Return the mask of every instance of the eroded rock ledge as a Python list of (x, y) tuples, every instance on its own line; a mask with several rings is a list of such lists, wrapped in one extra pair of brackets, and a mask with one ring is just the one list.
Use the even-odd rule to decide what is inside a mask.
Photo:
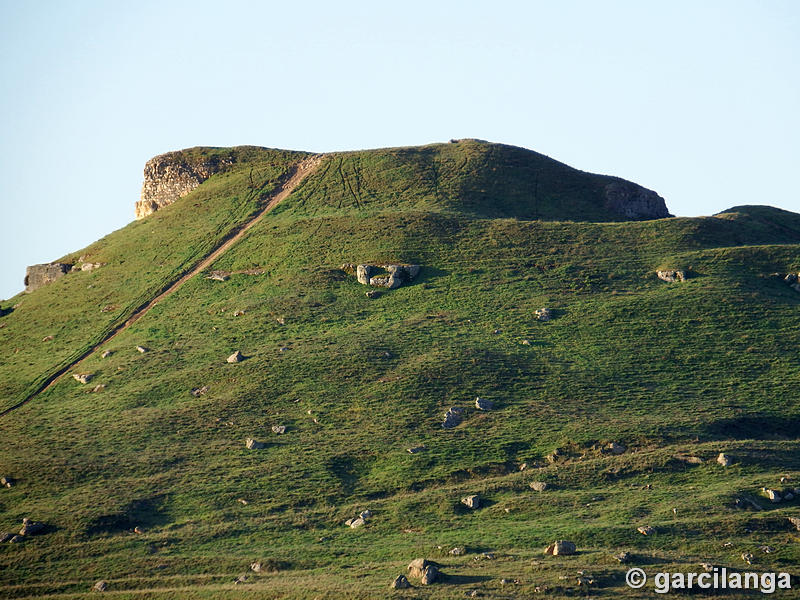
[(214, 174), (224, 171), (234, 164), (236, 156), (232, 153), (228, 155), (199, 156), (196, 152), (184, 151), (176, 151), (156, 156), (147, 162), (144, 169), (144, 179), (140, 200), (135, 205), (135, 217), (140, 219), (188, 194)]
[(604, 191), (606, 208), (628, 218), (637, 220), (646, 219), (655, 219), (671, 217), (664, 199), (655, 192), (631, 182), (619, 179), (606, 185)]

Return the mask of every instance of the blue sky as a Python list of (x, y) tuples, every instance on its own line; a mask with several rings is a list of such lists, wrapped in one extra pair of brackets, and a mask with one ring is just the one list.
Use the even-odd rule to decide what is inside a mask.
[(178, 2), (0, 1), (0, 253), (0, 299), (21, 291), (25, 265), (53, 260), (131, 222), (146, 159), (163, 152), (198, 145), (226, 146), (243, 144), (320, 151), (421, 144), (463, 137), (474, 137), (532, 148), (580, 169), (622, 176), (659, 192), (674, 215), (707, 215), (740, 204), (767, 204), (800, 212), (796, 178), (800, 156), (800, 3), (792, 1), (640, 1), (412, 2)]

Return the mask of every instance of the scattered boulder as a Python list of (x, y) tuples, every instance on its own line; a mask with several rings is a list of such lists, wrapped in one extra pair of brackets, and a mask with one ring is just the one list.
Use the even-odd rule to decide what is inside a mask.
[(245, 312), (244, 310), (238, 310), (233, 313), (234, 318), (235, 317), (242, 316), (246, 313)]
[(209, 386), (206, 385), (199, 388), (195, 388), (191, 390), (190, 394), (194, 397), (198, 397), (202, 396), (209, 391)]
[(494, 402), (490, 400), (479, 398), (481, 397), (476, 397), (475, 402), (475, 406), (478, 410), (487, 411), (494, 409)]
[(558, 540), (545, 548), (545, 554), (552, 555), (572, 555), (576, 553), (576, 544), (570, 541)]
[(99, 384), (92, 388), (91, 392), (96, 393), (103, 391), (106, 387), (106, 384)]
[(435, 582), (438, 578), (439, 572), (436, 566), (431, 564), (426, 567), (422, 575), (420, 582), (423, 585), (429, 585)]
[(55, 263), (50, 263), (33, 265), (26, 268), (26, 274), (24, 282), (26, 292), (31, 292), (58, 279), (66, 274), (72, 266), (64, 263), (53, 262)]
[(724, 453), (720, 453), (717, 458), (717, 463), (724, 467), (730, 466), (732, 463), (732, 461), (730, 457)]
[(80, 374), (76, 373), (72, 375), (74, 379), (82, 384), (86, 384), (92, 379), (94, 375), (92, 374), (86, 373)]
[(427, 450), (426, 449), (425, 445), (419, 445), (421, 446), (417, 446), (409, 448), (406, 450), (411, 454), (416, 454), (425, 450)]
[(413, 578), (420, 578), (424, 573), (426, 568), (434, 563), (422, 558), (418, 558), (410, 562), (407, 568), (409, 576)]
[(206, 279), (223, 282), (229, 280), (229, 274), (224, 272), (218, 271), (212, 271), (206, 278)]
[(673, 282), (682, 282), (686, 280), (687, 276), (686, 271), (682, 270), (660, 270), (656, 272), (658, 278), (664, 281), (672, 283)]
[(712, 572), (714, 568), (713, 564), (708, 562), (704, 562), (699, 565), (707, 572)]
[(372, 517), (373, 513), (368, 509), (359, 513), (359, 517), (364, 519), (368, 519)]
[(794, 525), (797, 530), (800, 531), (800, 517), (788, 517), (788, 519), (792, 525)]
[(461, 556), (465, 554), (466, 554), (466, 548), (464, 547), (453, 547), (449, 552), (450, 555), (457, 556)]
[(112, 351), (108, 350), (105, 350), (101, 355), (102, 358), (106, 358), (112, 355)]
[(19, 532), (19, 535), (22, 536), (34, 535), (42, 532), (45, 528), (45, 523), (33, 521), (26, 517), (22, 520), (23, 525)]
[(364, 518), (359, 516), (359, 517), (350, 520), (349, 525), (350, 529), (355, 529), (364, 525), (366, 521)]
[(10, 488), (14, 485), (15, 481), (12, 478), (5, 476), (1, 477), (0, 478), (0, 486), (8, 488)]
[(282, 425), (273, 425), (271, 429), (272, 429), (272, 432), (277, 434), (281, 434), (285, 433), (286, 429), (286, 426)]
[(771, 502), (776, 503), (781, 502), (782, 498), (781, 493), (776, 490), (768, 488), (762, 488), (762, 492)]
[(461, 503), (465, 505), (470, 509), (478, 509), (480, 506), (480, 496), (476, 494), (470, 495), (461, 499)]
[(48, 336), (43, 337), (42, 342), (49, 342), (54, 340), (54, 336), (52, 335), (46, 335)]
[(91, 271), (99, 268), (104, 265), (102, 264), (104, 263), (98, 263), (84, 262), (80, 267), (81, 272), (82, 271)]
[(262, 449), (266, 447), (266, 443), (262, 442), (259, 442), (252, 438), (246, 438), (246, 447), (251, 450), (258, 449)]
[(764, 510), (763, 507), (754, 501), (748, 498), (736, 498), (734, 504), (734, 508), (745, 510), (751, 508), (759, 511)]
[(231, 364), (240, 362), (244, 360), (244, 355), (240, 352), (242, 351), (237, 350), (226, 359), (227, 363), (231, 363)]
[(362, 264), (356, 266), (356, 275), (358, 282), (364, 285), (369, 285), (371, 280), (372, 276), (379, 272), (379, 269), (373, 265)]
[(108, 587), (108, 582), (104, 580), (99, 580), (93, 585), (92, 590), (93, 591), (99, 592), (103, 592), (107, 591)]
[(382, 294), (379, 290), (368, 290), (365, 294), (367, 298), (371, 299), (375, 299), (379, 298)]
[(605, 446), (604, 451), (613, 455), (620, 455), (624, 453), (627, 449), (626, 447), (616, 442), (610, 442)]
[(463, 418), (463, 410), (459, 407), (451, 407), (445, 414), (444, 420), (441, 427), (448, 429), (449, 428), (453, 428), (460, 424)]
[(752, 553), (746, 552), (742, 553), (741, 557), (743, 561), (749, 565), (751, 565), (754, 557)]
[(552, 319), (553, 315), (551, 309), (545, 307), (535, 310), (535, 314), (538, 320), (543, 321), (548, 321)]
[(535, 491), (539, 492), (543, 492), (549, 487), (547, 483), (542, 481), (534, 481), (529, 484), (529, 487)]
[(13, 535), (9, 541), (7, 542), (10, 543), (20, 543), (24, 541), (24, 537), (19, 535)]
[(136, 349), (139, 353), (144, 353), (148, 352), (148, 349), (145, 347), (138, 345), (137, 344)]
[(390, 586), (393, 589), (407, 589), (411, 587), (411, 586), (406, 576), (401, 574), (397, 577), (393, 581)]
[(641, 526), (637, 528), (637, 531), (642, 534), (646, 536), (652, 535), (656, 533), (656, 530), (652, 527), (648, 525), (649, 526)]

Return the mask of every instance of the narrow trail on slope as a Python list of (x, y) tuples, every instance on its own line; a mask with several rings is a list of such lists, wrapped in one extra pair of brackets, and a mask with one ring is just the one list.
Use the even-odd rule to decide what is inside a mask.
[(289, 177), (271, 196), (266, 206), (241, 228), (235, 230), (215, 249), (194, 266), (173, 282), (166, 284), (166, 288), (154, 298), (136, 308), (126, 321), (114, 328), (104, 338), (74, 360), (45, 379), (38, 387), (19, 402), (0, 412), (1, 418), (26, 404), (36, 396), (50, 388), (67, 372), (73, 369), (86, 358), (129, 327), (144, 315), (160, 301), (172, 294), (187, 281), (204, 270), (223, 255), (229, 249), (244, 237), (249, 230), (260, 222), (266, 214), (291, 194), (304, 179), (316, 170), (322, 161), (324, 155), (318, 154), (309, 157), (301, 161), (293, 168)]

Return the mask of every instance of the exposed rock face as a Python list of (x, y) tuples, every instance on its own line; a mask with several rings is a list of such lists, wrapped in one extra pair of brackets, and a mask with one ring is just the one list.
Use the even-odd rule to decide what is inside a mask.
[(686, 280), (687, 276), (686, 272), (682, 270), (667, 270), (663, 271), (657, 271), (658, 278), (664, 281), (671, 282), (681, 282)]
[(606, 208), (626, 217), (639, 220), (664, 218), (672, 216), (667, 209), (664, 199), (655, 192), (633, 183), (622, 180), (616, 180), (606, 185), (604, 191), (605, 200), (604, 204)]
[(66, 274), (71, 269), (71, 265), (56, 262), (50, 263), (27, 266), (24, 282), (26, 292), (31, 292), (43, 286), (52, 282)]
[[(359, 283), (376, 287), (382, 287), (392, 289), (399, 287), (414, 280), (420, 272), (420, 265), (407, 264), (383, 264), (379, 265), (373, 264), (359, 264), (347, 263), (342, 265), (341, 269), (346, 273), (351, 275), (355, 275)], [(375, 297), (368, 294), (368, 297)], [(385, 269), (385, 273), (380, 272)]]
[(233, 155), (222, 157), (213, 156), (197, 159), (182, 150), (156, 156), (147, 162), (144, 169), (144, 179), (140, 200), (135, 207), (135, 217), (140, 219), (188, 194), (213, 175), (229, 168), (235, 161)]

